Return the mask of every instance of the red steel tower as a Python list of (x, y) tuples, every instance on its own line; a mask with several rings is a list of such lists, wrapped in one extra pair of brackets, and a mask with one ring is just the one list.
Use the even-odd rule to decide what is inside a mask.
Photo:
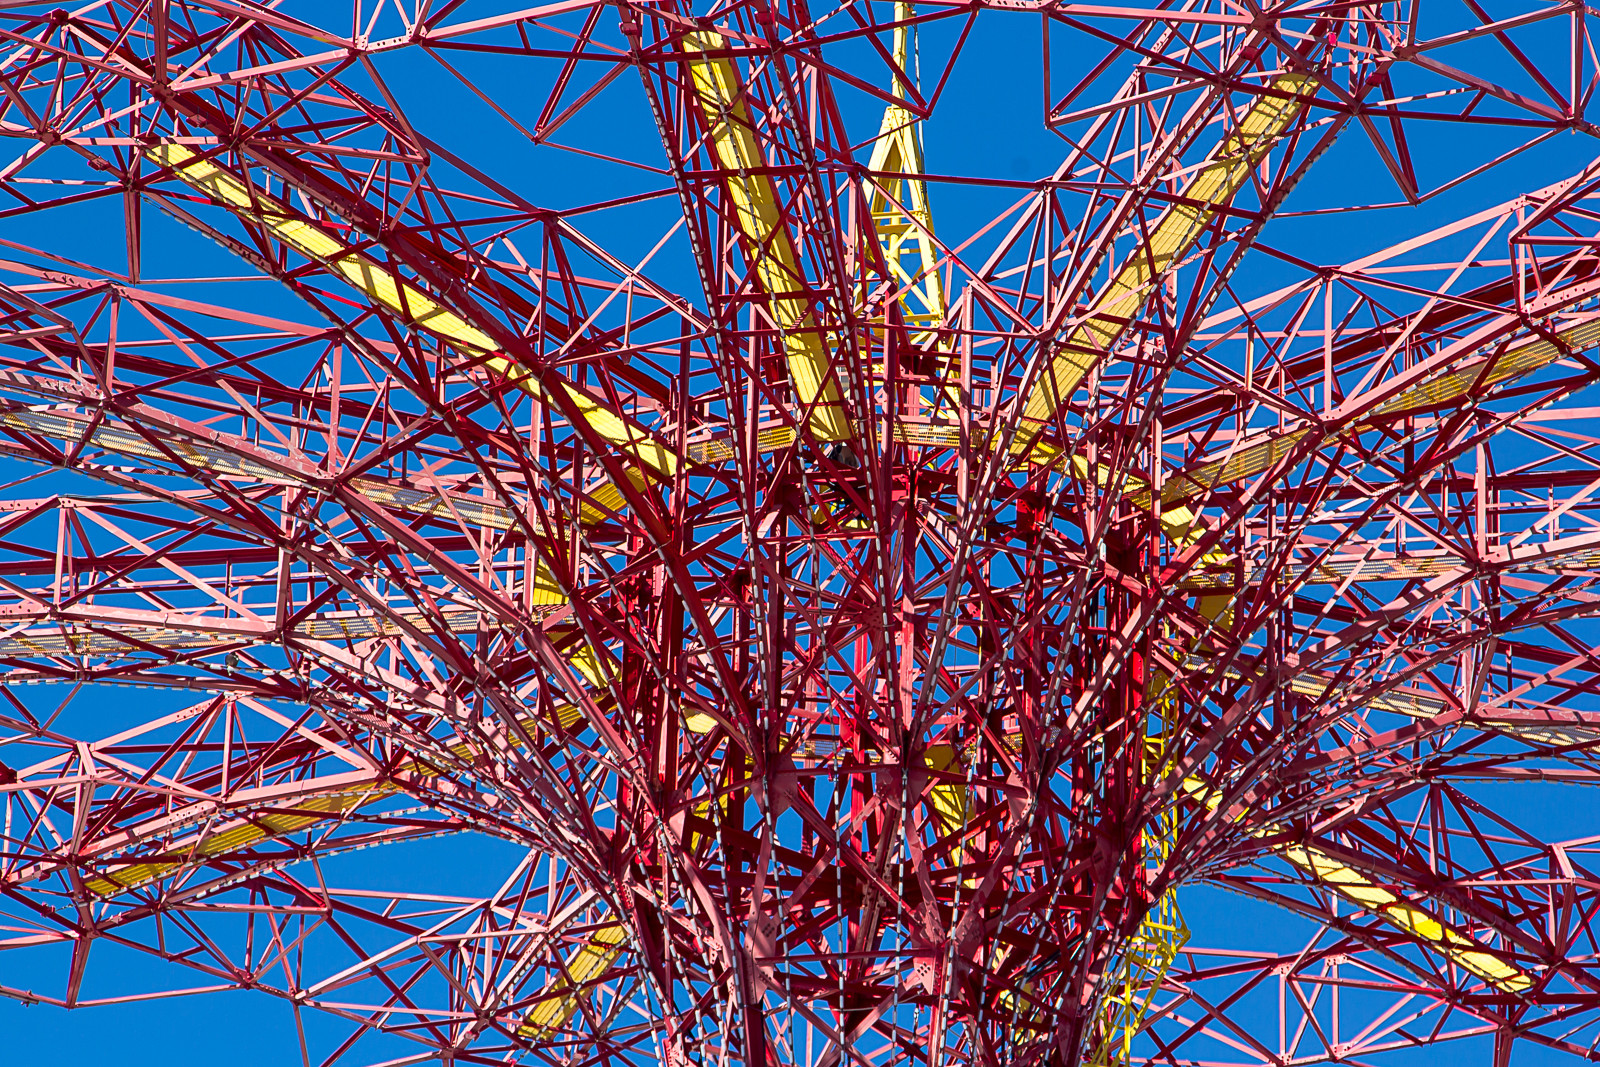
[[(1402, 1063), (1414, 1048), (1474, 1038), (1503, 1067), (1519, 1041), (1600, 1057), (1600, 892), (1588, 838), (1562, 839), (1535, 803), (1583, 804), (1600, 775), (1599, 163), (1585, 109), (1597, 80), (1585, 6), (1187, 0), (1150, 6), (1038, 1), (565, 0), (533, 8), (457, 0), (94, 0), (74, 9), (6, 3), (0, 22), (0, 618), (0, 994), (74, 1009), (231, 988), (284, 1001), (309, 1064), (1021, 1065)], [(930, 167), (923, 149), (988, 118), (963, 79), (972, 66), (1041, 81), (1059, 161), (1047, 177), (998, 177), (987, 157)], [(498, 838), (520, 856), (476, 897), (409, 885), (418, 840), (457, 833)], [(1221, 887), (1249, 922), (1216, 940), (1182, 908)], [(145, 988), (117, 976), (130, 952), (161, 960)]]

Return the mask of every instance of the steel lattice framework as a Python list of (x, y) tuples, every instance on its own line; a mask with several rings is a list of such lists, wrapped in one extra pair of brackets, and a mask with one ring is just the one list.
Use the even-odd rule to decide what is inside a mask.
[[(1600, 164), (1456, 217), (1407, 211), (1445, 193), (1454, 204), (1594, 129), (1585, 115), (1597, 72), (1583, 4), (1177, 0), (1148, 7), (1037, 1), (567, 0), (525, 10), (458, 0), (298, 4), (227, 0), (104, 0), (72, 9), (0, 4), (0, 450), (14, 478), (0, 500), (0, 993), (68, 1007), (236, 987), (283, 999), (312, 1036), (306, 1062), (789, 1065), (1376, 1062), (1431, 1043), (1480, 1036), (1503, 1067), (1518, 1040), (1600, 1056), (1600, 893), (1589, 840), (1553, 841), (1494, 798), (1600, 781), (1600, 361)], [(1060, 164), (1040, 181), (931, 172), (923, 153), (959, 88), (960, 60), (990, 21), (1043, 39), (1044, 125), (1059, 134)], [(409, 843), (464, 832), (509, 840), (524, 857), (479, 898), (407, 886)], [(1230, 888), (1267, 921), (1252, 942), (1211, 946), (1186, 931), (1183, 885)], [(100, 992), (98, 967), (132, 950), (166, 961), (150, 989)], [(607, 175), (586, 203), (537, 204), (539, 168)], [(469, 100), (500, 125), (499, 140), (460, 137), (428, 93)], [(340, 881), (344, 852), (383, 845), (390, 886)], [(1369, 217), (1394, 230), (1342, 263), (1324, 237)]]

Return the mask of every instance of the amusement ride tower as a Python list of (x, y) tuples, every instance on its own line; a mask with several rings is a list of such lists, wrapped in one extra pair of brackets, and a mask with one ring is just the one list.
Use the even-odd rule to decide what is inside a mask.
[[(1600, 782), (1600, 336), (1595, 63), (1584, 6), (1187, 0), (1144, 7), (1034, 0), (876, 2), (573, 0), (536, 7), (445, 1), (100, 0), (73, 9), (0, 4), (0, 665), (0, 994), (74, 1008), (238, 988), (285, 1002), (306, 1063), (796, 1066), (1385, 1063), (1440, 1041), (1475, 1041), (1502, 1067), (1519, 1041), (1600, 1056), (1600, 891), (1587, 838), (1561, 839), (1531, 809)], [(923, 140), (1017, 106), (962, 79), (973, 60), (1039, 77), (1060, 161), (1046, 178), (995, 177), (986, 158), (930, 167)], [(519, 857), (476, 897), (408, 885), (422, 839), (473, 833), (509, 843)], [(1233, 942), (1190, 935), (1184, 903), (1224, 888), (1258, 924)], [(116, 968), (133, 951), (162, 961), (139, 990)]]

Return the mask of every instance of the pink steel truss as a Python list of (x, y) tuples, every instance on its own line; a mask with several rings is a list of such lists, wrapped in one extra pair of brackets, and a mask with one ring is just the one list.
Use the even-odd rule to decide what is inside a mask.
[[(1141, 7), (1032, 0), (877, 2), (571, 0), (523, 10), (458, 0), (283, 4), (236, 0), (104, 0), (73, 8), (0, 4), (0, 445), (9, 481), (0, 506), (0, 994), (68, 1007), (228, 988), (281, 999), (311, 1035), (306, 1062), (788, 1065), (1377, 1062), (1435, 1042), (1480, 1037), (1502, 1067), (1518, 1041), (1600, 1056), (1600, 839), (1551, 840), (1514, 792), (1600, 782), (1600, 167), (1522, 180), (1557, 146), (1584, 142), (1597, 71), (1584, 5), (1183, 1)], [(1039, 70), (1061, 161), (1040, 181), (928, 170), (923, 145), (979, 114), (958, 77), (982, 32), (1017, 35), (1006, 66)], [(509, 841), (523, 857), (478, 897), (408, 887), (408, 845), (468, 832)], [(1185, 893), (1228, 888), (1260, 922), (1248, 943), (1186, 935)], [(164, 960), (148, 990), (101, 981), (131, 951)], [(563, 168), (597, 178), (592, 202), (537, 202)], [(377, 846), (390, 884), (343, 880), (344, 852)], [(430, 94), (483, 112), (460, 128)]]

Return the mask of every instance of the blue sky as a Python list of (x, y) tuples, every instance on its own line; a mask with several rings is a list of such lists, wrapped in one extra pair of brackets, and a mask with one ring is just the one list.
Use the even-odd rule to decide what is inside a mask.
[[(113, 1060), (121, 1067), (217, 1062), (233, 1067), (298, 1063), (301, 1054), (289, 1007), (268, 998), (229, 992), (69, 1013), (0, 999), (0, 1063), (85, 1064)], [(1043, 127), (1038, 18), (999, 15), (979, 21), (925, 136), (930, 171), (1028, 180), (1048, 175), (1063, 154), (1064, 141)], [(665, 180), (547, 149), (534, 148), (421, 54), (397, 54), (382, 59), (378, 66), (416, 126), (536, 202), (559, 208), (657, 185)], [(1600, 145), (1588, 136), (1563, 133), (1535, 153), (1419, 207), (1287, 222), (1274, 229), (1272, 239), (1330, 262), (1353, 258), (1411, 233), (1566, 176), (1589, 162)], [(517, 859), (504, 843), (465, 836), (340, 858), (330, 865), (344, 881), (469, 893), (496, 884)], [(637, 82), (625, 76), (559, 138), (659, 165), (659, 146)], [(1558, 839), (1588, 833), (1600, 811), (1593, 794), (1540, 787), (1494, 794), (1493, 802)], [(1371, 153), (1352, 135), (1296, 191), (1287, 209), (1306, 210), (1346, 202), (1353, 182), (1383, 183)], [(119, 253), (105, 247), (106, 216), (83, 210), (68, 217), (19, 221), (2, 231), (8, 239), (62, 248), (87, 261), (120, 262)], [(473, 75), (523, 121), (531, 121), (555, 68), (550, 62), (499, 58), (474, 61)], [(149, 216), (148, 273), (231, 272), (226, 255), (154, 213)], [(1260, 929), (1261, 915), (1216, 890), (1197, 889), (1183, 899), (1197, 941), (1243, 941)], [(176, 699), (142, 690), (118, 690), (81, 702), (74, 710), (82, 736), (97, 736), (176, 704)], [(187, 984), (190, 978), (104, 944), (96, 949), (93, 995)], [(1413, 148), (1425, 173), (1445, 173), (1458, 154), (1495, 152), (1494, 135), (1441, 125), (1417, 127)], [(947, 239), (975, 225), (1016, 193), (965, 195), (939, 184), (932, 193), (940, 231)], [(248, 301), (253, 308), (302, 316), (291, 297), (256, 282), (214, 287), (207, 299)], [(577, 224), (611, 247), (643, 251), (658, 233), (597, 215)], [(58, 989), (62, 961), (40, 955), (22, 972), (14, 958), (0, 959), (0, 983)], [(685, 256), (679, 254), (662, 258), (662, 279), (690, 293), (697, 283)], [(959, 23), (951, 21), (925, 33), (924, 71), (948, 48)], [(1479, 1062), (1485, 1047), (1462, 1045), (1407, 1062)], [(1239, 287), (1259, 291), (1275, 285), (1271, 262), (1262, 261), (1240, 273)], [(876, 106), (859, 97), (849, 107), (866, 122), (851, 132), (862, 139), (876, 126)], [(1069, 77), (1088, 50), (1056, 49), (1057, 78)], [(646, 219), (677, 210), (670, 195), (636, 214)], [(1522, 1050), (1519, 1065), (1557, 1059)]]

